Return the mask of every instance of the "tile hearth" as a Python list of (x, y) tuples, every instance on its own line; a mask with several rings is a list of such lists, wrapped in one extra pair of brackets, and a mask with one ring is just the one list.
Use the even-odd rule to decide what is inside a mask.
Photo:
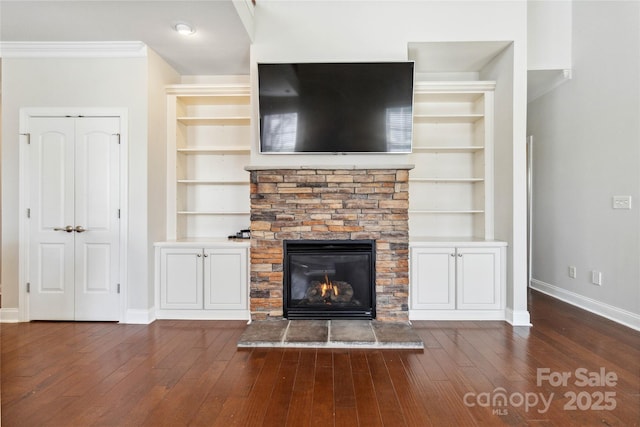
[(367, 320), (267, 320), (251, 322), (238, 341), (238, 347), (242, 348), (251, 347), (295, 347), (318, 348), (364, 348), (397, 349), (424, 349), (424, 344), (408, 323), (371, 321)]

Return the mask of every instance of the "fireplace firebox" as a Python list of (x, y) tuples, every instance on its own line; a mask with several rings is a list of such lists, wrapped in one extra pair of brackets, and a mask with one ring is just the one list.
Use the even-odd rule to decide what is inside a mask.
[(285, 240), (283, 270), (284, 275), (283, 310), (284, 317), (291, 319), (375, 319), (375, 240)]

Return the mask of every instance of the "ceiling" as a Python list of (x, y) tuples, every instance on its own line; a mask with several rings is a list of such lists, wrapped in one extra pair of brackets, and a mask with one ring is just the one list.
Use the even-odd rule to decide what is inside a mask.
[[(104, 1), (96, 0), (49, 0), (39, 1), (17, 0), (0, 0), (0, 41), (5, 42), (29, 41), (38, 42), (121, 41), (141, 41), (158, 54), (182, 75), (222, 75), (249, 74), (249, 64), (250, 38), (231, 0), (157, 0), (153, 1), (119, 0)], [(189, 36), (181, 36), (172, 27), (179, 22), (185, 22), (194, 27), (196, 32)]]

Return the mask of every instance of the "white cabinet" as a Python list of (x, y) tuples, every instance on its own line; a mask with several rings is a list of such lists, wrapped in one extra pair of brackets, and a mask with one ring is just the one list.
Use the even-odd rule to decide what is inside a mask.
[(502, 307), (502, 296), (501, 249), (488, 247), (457, 247), (456, 252), (456, 309), (498, 309)]
[(224, 247), (226, 248), (209, 248), (203, 250), (204, 264), (204, 308), (208, 310), (246, 310), (248, 306), (247, 285), (247, 249)]
[(411, 236), (416, 237), (442, 238), (493, 239), (493, 98), (494, 82), (474, 81), (470, 82), (417, 82), (415, 87), (414, 106), (414, 139), (411, 159), (415, 166), (410, 175), (410, 206), (409, 219)]
[(167, 134), (168, 140), (167, 167), (167, 235), (168, 239), (187, 240), (225, 237), (249, 227), (249, 184), (248, 175), (244, 169), (250, 158), (251, 107), (249, 82), (242, 84), (191, 85), (172, 85), (167, 88)]
[(160, 304), (159, 309), (203, 309), (203, 304), (203, 250), (199, 248), (161, 248), (160, 253)]
[(244, 242), (229, 242), (211, 243), (201, 246), (191, 244), (171, 242), (156, 243), (156, 318), (164, 319), (249, 319), (248, 298), (248, 244)]
[(434, 248), (422, 247), (420, 248), (412, 248), (411, 255), (411, 308), (419, 310), (428, 309), (455, 309), (456, 305), (455, 298), (456, 269), (455, 248), (451, 247)]
[(479, 320), (484, 319), (505, 320), (505, 296), (506, 243), (501, 242), (467, 242), (457, 245), (453, 242), (425, 243), (410, 243), (411, 252), (410, 265), (411, 274), (410, 299), (410, 318), (414, 320)]

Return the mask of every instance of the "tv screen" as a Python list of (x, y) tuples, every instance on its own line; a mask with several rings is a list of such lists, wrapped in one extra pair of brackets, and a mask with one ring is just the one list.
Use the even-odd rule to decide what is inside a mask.
[(263, 153), (411, 153), (414, 66), (412, 62), (379, 62), (371, 63), (258, 63), (260, 127), (260, 146)]

